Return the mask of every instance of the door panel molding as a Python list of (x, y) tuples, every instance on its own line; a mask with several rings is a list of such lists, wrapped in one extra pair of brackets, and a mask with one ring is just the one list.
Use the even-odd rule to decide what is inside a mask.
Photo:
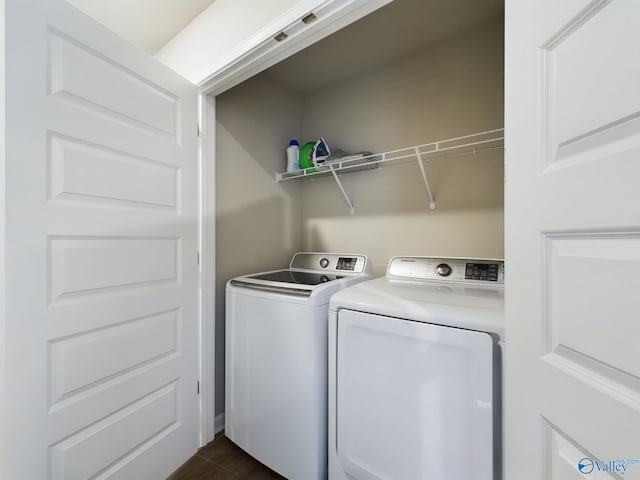
[[(637, 478), (640, 474), (640, 359), (637, 299), (640, 283), (635, 272), (640, 264), (640, 191), (636, 185), (640, 174), (640, 92), (640, 65), (637, 61), (640, 33), (629, 19), (640, 16), (640, 3), (630, 0), (580, 0), (523, 2), (506, 0), (505, 11), (505, 174), (505, 263), (509, 273), (505, 288), (506, 339), (505, 344), (505, 477), (522, 479), (609, 478), (608, 466), (623, 458), (635, 461), (624, 476), (613, 471), (615, 478)], [(583, 472), (583, 462), (602, 462), (598, 471)]]
[[(634, 90), (634, 80), (640, 73), (640, 66), (633, 59), (638, 56), (630, 31), (634, 27), (628, 19), (633, 13), (625, 11), (611, 0), (600, 0), (592, 2), (540, 47), (541, 98), (543, 134), (544, 167), (569, 159), (602, 145), (626, 137), (626, 132), (616, 132), (617, 128), (629, 129), (628, 123), (640, 116), (640, 93), (630, 96), (626, 93)], [(610, 97), (619, 91), (625, 93), (625, 101), (615, 101)], [(618, 31), (616, 36), (607, 35), (605, 31), (615, 24)], [(629, 61), (618, 61), (622, 58)], [(578, 110), (581, 114), (576, 116)]]
[(197, 88), (163, 65), (127, 43), (62, 0), (5, 0), (3, 22), (5, 82), (5, 199), (6, 299), (0, 337), (2, 357), (2, 452), (0, 477), (9, 479), (104, 478), (166, 478), (194, 453), (198, 446), (199, 423), (197, 384), (199, 380), (199, 342), (197, 242)]
[[(70, 36), (50, 26), (48, 26), (48, 82), (47, 95), (70, 103), (80, 108), (123, 122), (152, 134), (170, 139), (178, 144), (182, 143), (180, 133), (181, 103), (178, 97), (152, 82)], [(107, 89), (120, 89), (129, 91), (134, 103), (129, 97), (118, 99), (100, 94)]]
[(55, 132), (48, 132), (48, 178), (49, 188), (48, 201), (53, 202), (65, 202), (90, 206), (99, 205), (116, 208), (152, 208), (180, 214), (180, 197), (181, 169), (177, 166), (115, 149), (107, 146), (85, 141)]

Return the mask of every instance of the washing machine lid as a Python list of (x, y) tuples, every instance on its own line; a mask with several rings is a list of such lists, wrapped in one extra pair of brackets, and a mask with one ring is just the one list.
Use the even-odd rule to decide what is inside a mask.
[(249, 279), (261, 281), (275, 282), (291, 284), (313, 286), (342, 278), (344, 278), (344, 275), (326, 274), (324, 273), (287, 269), (246, 276), (245, 279)]
[[(502, 261), (482, 259), (446, 259), (430, 257), (394, 257), (390, 263), (385, 277), (363, 282), (335, 294), (331, 299), (330, 310), (337, 311), (344, 309), (472, 330), (493, 333), (504, 339), (504, 265)], [(488, 280), (488, 268), (484, 265), (498, 265), (498, 279)], [(451, 271), (445, 269), (444, 264), (451, 266)], [(474, 269), (475, 264), (482, 266)], [(469, 264), (471, 269), (467, 272)]]
[(327, 283), (345, 278), (345, 275), (340, 275), (307, 271), (291, 269), (284, 269), (239, 277), (235, 278), (230, 281), (230, 285), (240, 287), (270, 292), (303, 297), (310, 297), (314, 291), (318, 287)]
[(303, 252), (294, 255), (289, 268), (241, 276), (230, 280), (229, 286), (238, 287), (268, 294), (279, 294), (308, 299), (312, 297), (314, 302), (327, 302), (332, 294), (357, 282), (369, 278), (372, 268), (366, 256), (362, 255)]

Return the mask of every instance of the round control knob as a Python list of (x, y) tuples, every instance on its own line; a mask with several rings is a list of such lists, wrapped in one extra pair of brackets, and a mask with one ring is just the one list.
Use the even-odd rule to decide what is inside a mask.
[(436, 268), (436, 272), (441, 276), (446, 277), (452, 274), (452, 270), (451, 266), (445, 263), (440, 263)]
[(331, 280), (329, 278), (327, 275), (321, 275), (320, 280), (321, 283), (325, 283)]
[(329, 260), (328, 259), (323, 257), (320, 261), (320, 265), (322, 268), (326, 268), (329, 264)]

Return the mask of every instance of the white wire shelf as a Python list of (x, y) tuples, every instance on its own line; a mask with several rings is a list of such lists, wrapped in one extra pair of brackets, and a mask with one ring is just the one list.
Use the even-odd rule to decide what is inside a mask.
[(431, 161), (473, 154), (486, 150), (504, 148), (504, 128), (493, 130), (472, 134), (386, 152), (373, 154), (345, 160), (339, 160), (318, 166), (291, 172), (276, 173), (276, 182), (296, 179), (332, 175), (336, 181), (352, 213), (354, 212), (353, 205), (342, 185), (338, 173), (348, 173), (371, 169), (389, 165), (399, 165), (417, 161), (424, 181), (431, 209), (435, 209), (435, 200), (432, 196), (424, 163)]

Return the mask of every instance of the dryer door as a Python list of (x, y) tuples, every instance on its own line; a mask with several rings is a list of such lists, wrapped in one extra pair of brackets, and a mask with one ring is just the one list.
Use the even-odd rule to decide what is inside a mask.
[(490, 334), (344, 310), (340, 310), (338, 320), (337, 369), (337, 455), (346, 475), (354, 479), (461, 479), (492, 480), (493, 476), (493, 358), (495, 343)]

